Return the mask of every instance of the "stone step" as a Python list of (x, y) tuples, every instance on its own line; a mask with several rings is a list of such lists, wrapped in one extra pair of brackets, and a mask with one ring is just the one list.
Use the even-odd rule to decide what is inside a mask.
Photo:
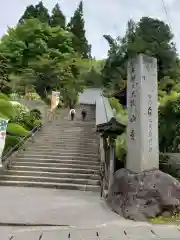
[(68, 155), (62, 155), (54, 154), (54, 155), (51, 153), (42, 154), (38, 152), (36, 153), (32, 153), (32, 154), (28, 152), (24, 151), (23, 153), (20, 152), (17, 157), (17, 159), (23, 159), (21, 158), (28, 159), (36, 159), (38, 162), (38, 159), (43, 159), (60, 160), (77, 160), (82, 161), (80, 160), (88, 161), (88, 160), (92, 162), (98, 162), (98, 160), (97, 156), (90, 156), (86, 155), (86, 156), (77, 155), (72, 155), (66, 154)]
[(55, 142), (39, 141), (40, 142), (32, 141), (28, 141), (28, 142), (24, 144), (24, 146), (35, 147), (43, 147), (53, 149), (57, 149), (55, 148), (62, 149), (60, 148), (67, 149), (65, 148), (71, 149), (69, 148), (83, 149), (84, 147), (85, 151), (88, 149), (97, 149), (99, 144), (85, 143), (86, 142), (82, 143), (77, 142), (79, 141), (74, 142), (70, 142), (66, 141), (67, 142), (61, 141), (62, 142), (57, 141), (59, 142)]
[[(97, 150), (98, 146), (98, 144), (82, 144), (77, 142), (69, 143), (70, 142), (62, 143), (55, 143), (51, 142), (47, 143), (46, 141), (44, 142), (35, 142), (32, 144), (36, 146), (34, 147), (42, 147), (54, 149), (57, 148), (61, 150), (66, 149), (84, 149), (84, 152), (88, 151), (86, 150), (90, 150), (94, 151)], [(28, 144), (29, 146), (29, 143)]]
[(44, 144), (48, 145), (46, 144), (51, 144), (55, 145), (54, 144), (58, 146), (63, 144), (65, 145), (72, 146), (70, 145), (75, 145), (80, 146), (78, 145), (85, 146), (90, 146), (94, 147), (98, 146), (99, 143), (97, 141), (93, 142), (86, 140), (80, 140), (76, 139), (78, 140), (64, 139), (57, 139), (59, 140), (53, 139), (34, 139), (34, 142), (32, 141), (34, 143), (39, 145), (40, 143), (40, 145)]
[(61, 148), (54, 146), (51, 149), (50, 146), (44, 146), (38, 145), (40, 146), (25, 146), (22, 148), (21, 152), (25, 151), (23, 150), (24, 148), (26, 152), (27, 151), (31, 151), (36, 152), (40, 152), (42, 151), (43, 153), (47, 152), (51, 152), (51, 151), (55, 152), (59, 152), (63, 154), (74, 154), (72, 153), (79, 154), (77, 153), (84, 155), (82, 154), (87, 154), (87, 155), (91, 154), (94, 155), (98, 155), (98, 150), (97, 148), (85, 147), (82, 148), (78, 146), (79, 147), (75, 146), (67, 147), (62, 146), (62, 148)]
[(62, 129), (58, 129), (54, 130), (51, 129), (47, 130), (48, 129), (44, 130), (44, 133), (41, 129), (41, 131), (39, 131), (38, 135), (54, 135), (58, 132), (59, 134), (60, 132), (62, 136), (71, 136), (73, 132), (73, 134), (74, 134), (87, 136), (92, 135), (92, 137), (98, 137), (97, 133), (91, 129), (84, 129), (84, 128), (80, 130), (78, 128), (78, 130), (76, 129), (68, 128), (68, 131), (63, 128)]
[(64, 163), (55, 163), (41, 162), (37, 162), (25, 161), (25, 159), (23, 163), (23, 161), (19, 162), (17, 161), (13, 162), (13, 166), (17, 166), (17, 167), (22, 165), (25, 166), (42, 167), (57, 168), (61, 168), (68, 169), (66, 168), (80, 169), (84, 169), (99, 170), (100, 166), (94, 165), (82, 164), (70, 163), (72, 164)]
[(95, 175), (99, 174), (99, 170), (86, 168), (85, 169), (81, 168), (77, 168), (63, 167), (53, 167), (49, 168), (49, 166), (32, 166), (20, 164), (18, 165), (12, 165), (11, 169), (14, 170), (29, 171), (33, 171), (52, 172), (61, 173), (65, 173), (69, 172), (70, 173), (87, 174), (95, 174)]
[(77, 164), (82, 165), (95, 166), (99, 167), (100, 166), (100, 162), (99, 161), (85, 160), (81, 159), (83, 160), (75, 160), (65, 159), (67, 160), (61, 159), (54, 159), (48, 158), (50, 159), (46, 158), (47, 159), (43, 158), (30, 158), (26, 157), (22, 158), (18, 157), (12, 161), (14, 162), (13, 163), (17, 162), (20, 163), (24, 162), (41, 163), (63, 164)]
[(46, 140), (50, 142), (52, 141), (56, 142), (61, 141), (68, 141), (73, 142), (75, 141), (91, 143), (96, 143), (100, 140), (97, 138), (91, 138), (89, 135), (88, 137), (80, 136), (73, 137), (72, 135), (68, 137), (64, 137), (60, 134), (56, 135), (48, 136), (38, 136), (35, 138), (37, 142), (38, 141)]
[(98, 139), (98, 137), (93, 131), (92, 133), (82, 132), (80, 133), (76, 131), (72, 131), (68, 133), (63, 133), (65, 132), (59, 131), (57, 130), (56, 132), (52, 133), (53, 132), (49, 133), (50, 132), (42, 133), (38, 133), (38, 137), (56, 137), (58, 136), (64, 138), (70, 138), (68, 137), (77, 138), (84, 137), (85, 139), (91, 137), (92, 140), (97, 139)]
[(71, 143), (79, 141), (77, 142), (82, 143), (91, 143), (93, 144), (98, 142), (98, 139), (91, 139), (90, 137), (86, 139), (87, 138), (81, 137), (72, 138), (74, 137), (68, 137), (64, 138), (59, 135), (60, 136), (48, 137), (38, 137), (40, 136), (34, 137), (34, 138), (36, 142), (40, 142), (46, 140), (44, 141), (51, 142), (58, 142), (56, 143), (66, 141), (72, 142)]
[(85, 179), (78, 179), (67, 177), (69, 178), (61, 178), (40, 176), (36, 176), (30, 175), (32, 176), (15, 175), (0, 175), (0, 183), (2, 179), (4, 182), (5, 180), (15, 181), (19, 181), (40, 182), (57, 183), (61, 183), (76, 184), (93, 185), (100, 185), (100, 181), (99, 180)]
[(81, 179), (85, 179), (100, 180), (100, 176), (99, 175), (84, 173), (86, 174), (80, 173), (71, 173), (67, 171), (67, 172), (62, 173), (52, 172), (34, 171), (30, 171), (12, 170), (3, 170), (5, 171), (1, 171), (1, 175), (11, 175), (28, 176), (40, 176), (56, 178), (70, 178)]
[(63, 189), (76, 190), (87, 191), (98, 192), (100, 191), (100, 187), (96, 185), (89, 185), (77, 184), (59, 183), (40, 182), (20, 181), (19, 181), (1, 180), (0, 183), (1, 186), (7, 186), (30, 187), (50, 188)]
[(77, 157), (75, 156), (87, 157), (91, 159), (96, 158), (97, 160), (98, 156), (98, 153), (94, 153), (90, 151), (89, 152), (89, 153), (84, 151), (83, 149), (74, 149), (74, 151), (70, 149), (62, 149), (64, 150), (56, 149), (37, 148), (33, 148), (27, 147), (29, 148), (24, 148), (18, 152), (21, 153), (25, 155), (26, 153), (30, 154), (34, 154), (33, 155), (37, 153), (40, 155), (44, 155), (49, 154), (52, 156), (54, 155), (58, 155), (60, 157), (67, 156), (67, 154), (70, 158), (70, 160), (73, 156)]

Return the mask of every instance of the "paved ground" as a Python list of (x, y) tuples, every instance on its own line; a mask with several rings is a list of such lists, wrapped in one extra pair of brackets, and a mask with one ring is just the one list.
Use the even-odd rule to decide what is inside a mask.
[(107, 239), (130, 240), (171, 239), (180, 239), (180, 232), (177, 226), (163, 226), (153, 225), (146, 223), (139, 223), (125, 220), (109, 210), (105, 203), (100, 200), (98, 193), (83, 192), (75, 191), (64, 191), (48, 189), (43, 189), (11, 187), (1, 187), (0, 216), (0, 223), (29, 224), (37, 224), (41, 225), (46, 224), (63, 225), (54, 227), (41, 226), (37, 227), (33, 226), (29, 227), (0, 227), (0, 239), (3, 240), (10, 239), (15, 240), (29, 240), (31, 239), (38, 240), (41, 234), (43, 234), (41, 240), (60, 240), (67, 239), (80, 240)]
[(39, 224), (55, 224), (59, 225), (87, 227), (88, 226), (94, 226), (114, 221), (125, 221), (110, 210), (109, 210), (104, 201), (99, 198), (99, 193), (83, 192), (79, 191), (59, 190), (35, 188), (7, 187), (1, 187), (0, 190), (1, 194), (0, 209), (0, 223), (16, 223)]

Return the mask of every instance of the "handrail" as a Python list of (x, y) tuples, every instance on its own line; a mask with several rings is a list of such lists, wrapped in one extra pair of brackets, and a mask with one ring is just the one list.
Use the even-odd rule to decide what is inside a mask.
[(40, 130), (40, 127), (41, 129), (43, 125), (42, 124), (38, 124), (40, 125), (37, 125), (31, 130), (29, 135), (22, 138), (17, 144), (7, 151), (7, 154), (6, 152), (4, 156), (3, 154), (2, 160), (1, 160), (4, 166), (7, 166), (8, 164), (8, 157), (10, 157), (13, 152), (17, 149), (19, 149), (19, 147), (23, 146), (27, 140), (29, 140), (34, 134)]

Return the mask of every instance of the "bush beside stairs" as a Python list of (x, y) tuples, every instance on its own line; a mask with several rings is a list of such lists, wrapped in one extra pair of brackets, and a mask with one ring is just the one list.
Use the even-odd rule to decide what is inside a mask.
[(0, 185), (12, 186), (37, 187), (44, 187), (65, 189), (69, 189), (89, 191), (100, 191), (100, 173), (99, 171), (100, 165), (98, 157), (98, 137), (95, 131), (95, 108), (91, 106), (86, 106), (88, 113), (85, 123), (81, 120), (80, 111), (83, 106), (80, 106), (76, 109), (77, 113), (77, 119), (74, 121), (67, 121), (68, 109), (57, 110), (55, 116), (52, 120), (46, 122), (41, 130), (35, 134), (33, 142), (29, 140), (11, 159), (12, 166), (7, 170), (2, 170), (0, 174)]

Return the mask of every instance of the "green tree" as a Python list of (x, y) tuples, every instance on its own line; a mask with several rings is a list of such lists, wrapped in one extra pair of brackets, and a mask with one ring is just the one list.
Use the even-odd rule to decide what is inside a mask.
[(76, 52), (80, 54), (83, 58), (87, 58), (92, 54), (89, 52), (91, 49), (89, 45), (85, 35), (85, 30), (83, 14), (83, 2), (81, 1), (73, 16), (70, 21), (68, 25), (68, 29), (74, 34), (73, 42), (73, 46)]
[(50, 92), (53, 90), (64, 89), (65, 91), (64, 97), (67, 99), (67, 95), (73, 102), (77, 99), (78, 92), (83, 89), (84, 82), (79, 77), (80, 74), (77, 62), (79, 61), (78, 57), (74, 50), (72, 42), (73, 34), (60, 27), (51, 27), (46, 23), (44, 23), (37, 19), (30, 19), (19, 25), (14, 29), (9, 29), (8, 34), (1, 39), (0, 50), (6, 57), (10, 64), (11, 68), (8, 72), (8, 84), (12, 89), (12, 91), (20, 91), (25, 93), (34, 87), (39, 94), (44, 97), (46, 93)]
[(24, 22), (24, 20), (35, 18), (37, 18), (41, 21), (44, 22), (49, 23), (50, 19), (49, 12), (48, 14), (48, 9), (44, 7), (43, 3), (42, 2), (41, 0), (37, 5), (33, 6), (33, 5), (28, 6), (19, 21), (20, 23)]
[(50, 25), (53, 27), (60, 26), (61, 28), (65, 28), (66, 24), (66, 19), (63, 13), (60, 8), (59, 4), (57, 3), (54, 8), (53, 7), (52, 14), (50, 20)]
[(164, 22), (157, 19), (153, 19), (148, 17), (142, 17), (138, 23), (136, 23), (132, 20), (129, 21), (127, 25), (127, 29), (124, 37), (115, 39), (115, 40), (110, 37), (112, 36), (104, 36), (107, 41), (108, 41), (110, 48), (106, 62), (103, 71), (102, 69), (103, 81), (105, 86), (110, 86), (113, 88), (119, 84), (122, 80), (126, 79), (127, 62), (129, 58), (135, 56), (136, 54), (143, 53), (157, 58), (158, 62), (158, 77), (159, 81), (163, 81), (164, 77), (168, 76), (172, 80), (178, 81), (179, 77), (179, 72), (178, 59), (176, 50), (172, 41), (173, 35), (170, 30), (168, 26)]

